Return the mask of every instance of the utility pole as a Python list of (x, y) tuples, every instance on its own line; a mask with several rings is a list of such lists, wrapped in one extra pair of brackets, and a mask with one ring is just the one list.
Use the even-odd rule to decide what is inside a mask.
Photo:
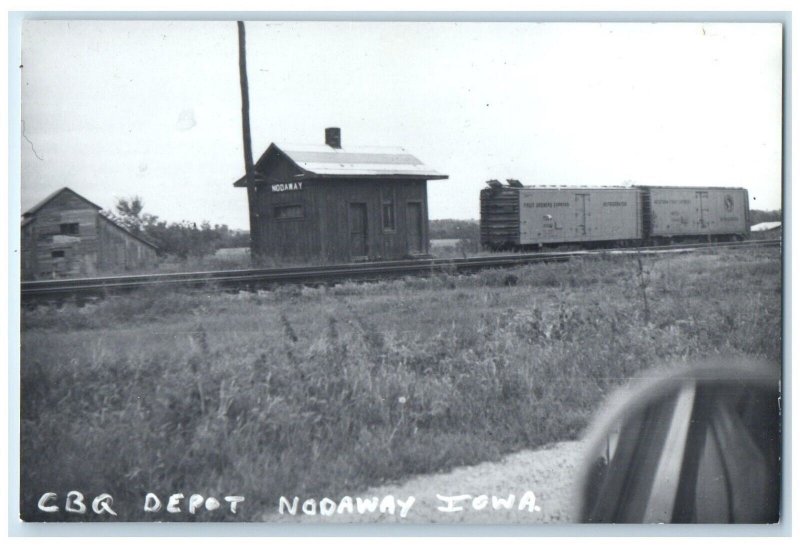
[(248, 197), (248, 204), (250, 215), (250, 239), (251, 261), (258, 262), (260, 251), (260, 237), (258, 233), (257, 210), (255, 178), (251, 142), (249, 111), (249, 97), (246, 62), (246, 50), (245, 29), (243, 21), (237, 21), (239, 50), (239, 65), (241, 96), (242, 120), (244, 155)]

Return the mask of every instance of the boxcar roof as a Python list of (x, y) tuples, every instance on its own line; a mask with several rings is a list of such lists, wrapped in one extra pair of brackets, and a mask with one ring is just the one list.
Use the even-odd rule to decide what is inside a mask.
[[(304, 176), (314, 177), (373, 178), (392, 177), (430, 180), (437, 179), (445, 179), (449, 177), (427, 166), (403, 148), (397, 147), (363, 147), (335, 148), (325, 145), (302, 145), (273, 143), (255, 165), (261, 167), (272, 154), (283, 154), (301, 170)], [(242, 177), (234, 183), (234, 186), (246, 186), (246, 179)], [(260, 181), (264, 181), (263, 176), (256, 179)]]
[(492, 187), (490, 186), (486, 188), (498, 188), (516, 190), (548, 190), (552, 189), (563, 190), (590, 190), (613, 189), (625, 189), (629, 190), (644, 189), (664, 189), (668, 190), (672, 189), (681, 190), (697, 190), (701, 191), (708, 190), (747, 190), (740, 187), (727, 187), (707, 186), (701, 187), (685, 186), (647, 185), (598, 185), (594, 186), (584, 185), (530, 185), (518, 186), (502, 185), (502, 182), (500, 186)]
[(506, 188), (524, 190), (600, 190), (604, 189), (627, 190), (635, 190), (637, 187), (617, 185), (618, 186), (610, 185), (599, 186), (577, 185), (527, 185), (522, 187), (504, 186), (501, 188)]
[(697, 191), (716, 190), (747, 190), (741, 187), (719, 186), (700, 186), (672, 185), (637, 185), (638, 188), (651, 189), (664, 189), (669, 190), (673, 189), (678, 190), (693, 190)]

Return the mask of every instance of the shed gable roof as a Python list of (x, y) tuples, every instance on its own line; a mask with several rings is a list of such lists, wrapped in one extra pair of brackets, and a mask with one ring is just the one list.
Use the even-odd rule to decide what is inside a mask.
[[(353, 178), (402, 178), (426, 180), (445, 179), (449, 177), (427, 166), (403, 148), (399, 147), (364, 147), (334, 148), (327, 145), (280, 145), (273, 142), (256, 164), (256, 182), (264, 182), (268, 180), (263, 170), (268, 161), (275, 155), (282, 154), (298, 167), (301, 172), (298, 178), (330, 177)], [(233, 184), (239, 187), (247, 186), (246, 177), (242, 177)]]
[(23, 214), (22, 227), (31, 222), (35, 217), (36, 213), (64, 192), (68, 192), (98, 211), (99, 218), (125, 233), (129, 236), (149, 246), (155, 250), (159, 249), (157, 245), (132, 232), (101, 213), (102, 207), (90, 201), (68, 187), (63, 187), (49, 195)]
[(121, 231), (131, 238), (135, 239), (157, 251), (159, 250), (159, 247), (141, 236), (134, 233), (117, 223), (113, 220), (100, 213), (99, 216), (100, 220), (107, 223), (112, 226)]
[(30, 217), (34, 215), (49, 203), (62, 194), (66, 192), (70, 193), (91, 207), (99, 211), (102, 207), (90, 201), (68, 187), (63, 187), (49, 195), (27, 211), (23, 213), (23, 217)]

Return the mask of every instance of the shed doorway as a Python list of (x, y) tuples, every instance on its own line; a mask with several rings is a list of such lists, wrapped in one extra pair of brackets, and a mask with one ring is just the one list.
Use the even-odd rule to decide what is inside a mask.
[(367, 246), (367, 207), (366, 203), (360, 202), (353, 202), (349, 204), (349, 224), (350, 246), (350, 255), (351, 259), (361, 259), (367, 257), (368, 253)]

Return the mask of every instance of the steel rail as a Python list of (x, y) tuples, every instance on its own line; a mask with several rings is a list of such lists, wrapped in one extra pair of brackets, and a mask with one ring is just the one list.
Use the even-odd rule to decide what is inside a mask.
[(781, 245), (781, 240), (749, 240), (744, 242), (691, 244), (629, 248), (521, 253), (450, 259), (421, 259), (355, 263), (324, 266), (277, 268), (266, 269), (260, 268), (217, 271), (132, 275), (53, 280), (24, 281), (21, 285), (21, 295), (23, 302), (97, 296), (155, 286), (189, 287), (250, 288), (266, 287), (282, 284), (306, 284), (329, 283), (348, 280), (371, 280), (412, 275), (429, 274), (439, 272), (473, 272), (481, 269), (505, 267), (542, 262), (565, 261), (575, 257), (639, 254), (676, 253), (712, 248), (774, 247)]

